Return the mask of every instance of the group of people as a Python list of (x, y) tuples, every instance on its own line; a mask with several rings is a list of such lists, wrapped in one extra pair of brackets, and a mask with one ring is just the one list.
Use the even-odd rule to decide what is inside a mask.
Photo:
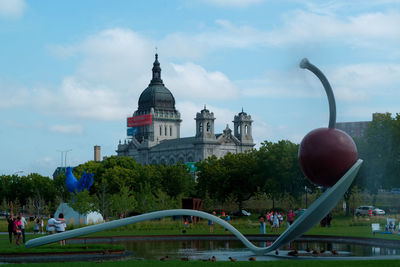
[[(11, 213), (11, 216), (7, 217), (9, 238), (10, 246), (12, 243), (12, 237), (14, 236), (16, 246), (20, 246), (21, 240), (24, 244), (26, 240), (25, 235), (25, 230), (28, 225), (27, 221), (23, 216), (21, 211), (16, 218)], [(53, 213), (47, 223), (46, 232), (50, 234), (58, 233), (66, 231), (67, 226), (64, 217), (63, 213), (60, 213), (58, 219), (55, 219)], [(36, 235), (40, 233), (44, 234), (44, 222), (43, 218), (34, 218), (34, 223), (33, 231)], [(65, 245), (65, 239), (59, 242), (61, 246)]]
[(20, 246), (21, 240), (22, 237), (22, 242), (25, 243), (25, 228), (28, 224), (26, 220), (23, 216), (21, 212), (20, 212), (16, 218), (11, 214), (11, 216), (7, 218), (8, 225), (9, 241), (11, 245), (12, 243), (12, 237), (14, 236), (16, 246)]
[[(266, 234), (266, 225), (267, 221), (270, 224), (272, 233), (274, 229), (278, 233), (280, 225), (282, 225), (284, 218), (284, 216), (282, 212), (275, 211), (271, 210), (264, 215), (263, 213), (258, 217), (260, 224), (260, 233), (262, 234)], [(287, 225), (289, 226), (293, 223), (295, 215), (291, 209), (290, 208), (287, 214), (286, 213)]]
[(41, 234), (39, 233), (43, 234), (45, 233), (44, 230), (44, 221), (43, 217), (38, 217), (34, 218), (34, 226), (33, 230), (34, 234)]

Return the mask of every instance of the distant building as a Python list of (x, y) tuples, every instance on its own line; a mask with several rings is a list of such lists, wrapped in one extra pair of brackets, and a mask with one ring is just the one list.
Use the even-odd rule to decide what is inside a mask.
[(54, 179), (60, 175), (65, 174), (66, 168), (67, 167), (57, 167), (53, 173), (53, 179)]
[(182, 138), (180, 136), (180, 129), (181, 117), (179, 112), (175, 107), (175, 99), (171, 92), (165, 87), (161, 77), (161, 67), (156, 53), (152, 71), (152, 79), (149, 85), (141, 94), (138, 101), (138, 109), (127, 120), (127, 133), (128, 139), (122, 143), (120, 142), (116, 151), (118, 156), (129, 156), (134, 158), (138, 162), (144, 164), (174, 164), (178, 162), (193, 162), (202, 161), (210, 156), (214, 155), (220, 158), (229, 152), (238, 153), (252, 149), (254, 146), (252, 135), (252, 117), (243, 111), (234, 116), (234, 131), (231, 130), (228, 125), (222, 133), (216, 134), (214, 131), (214, 124), (215, 118), (213, 112), (210, 112), (206, 107), (196, 114), (195, 122), (196, 120), (195, 136)]
[[(341, 130), (345, 132), (351, 136), (353, 138), (361, 138), (365, 136), (366, 132), (367, 129), (372, 121), (360, 121), (358, 122), (340, 122), (336, 123), (336, 128)], [(380, 115), (381, 117), (383, 113), (373, 113), (372, 116), (372, 120), (378, 119)]]
[(372, 121), (360, 121), (358, 122), (344, 122), (336, 123), (336, 128), (341, 130), (345, 132), (351, 136), (353, 138), (360, 138), (365, 136), (366, 130), (371, 122)]
[(101, 147), (97, 145), (95, 145), (94, 148), (94, 161), (96, 162), (100, 162), (101, 160)]

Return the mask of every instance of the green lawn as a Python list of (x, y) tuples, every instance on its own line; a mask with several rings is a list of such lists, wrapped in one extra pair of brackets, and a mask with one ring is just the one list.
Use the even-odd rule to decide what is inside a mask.
[(359, 261), (330, 261), (304, 260), (282, 260), (280, 261), (258, 262), (213, 262), (191, 261), (187, 262), (179, 261), (167, 261), (163, 262), (157, 261), (117, 261), (107, 262), (109, 261), (101, 262), (73, 262), (51, 263), (39, 263), (23, 264), (26, 266), (40, 266), (53, 267), (66, 266), (70, 267), (79, 266), (121, 266), (141, 266), (145, 267), (160, 266), (166, 267), (195, 266), (221, 266), (219, 267), (228, 266), (248, 266), (255, 267), (259, 266), (278, 267), (289, 267), (293, 266), (300, 267), (315, 267), (319, 266), (330, 267), (339, 266), (354, 267), (358, 266), (362, 267), (379, 266), (392, 267), (399, 266), (399, 261), (393, 260), (381, 260)]
[[(358, 237), (372, 237), (390, 239), (396, 239), (400, 240), (400, 235), (394, 234), (377, 234), (374, 236), (371, 231), (371, 223), (378, 222), (384, 225), (385, 221), (385, 217), (362, 218), (344, 217), (335, 217), (330, 228), (324, 227), (317, 225), (305, 234), (312, 235), (347, 236)], [(106, 231), (95, 233), (89, 236), (124, 236), (147, 235), (182, 235), (183, 223), (180, 221), (174, 221), (169, 218), (164, 218), (166, 219), (144, 222), (130, 225)], [(8, 253), (11, 252), (27, 252), (62, 251), (74, 251), (87, 249), (80, 245), (72, 245), (61, 248), (58, 244), (47, 245), (37, 248), (25, 248), (23, 245), (17, 248), (14, 244), (10, 246), (8, 239), (8, 235), (0, 235), (0, 251)], [(244, 234), (259, 234), (259, 224), (254, 216), (253, 218), (243, 218), (232, 221), (232, 224)], [(209, 228), (205, 219), (199, 223), (195, 225), (190, 229), (187, 229), (187, 235), (194, 234), (209, 234)], [(88, 249), (93, 250), (111, 249), (114, 247), (110, 245), (90, 244)], [(228, 235), (232, 234), (216, 224), (213, 234), (222, 235)], [(27, 234), (27, 239), (35, 238), (42, 235)], [(283, 227), (279, 230), (279, 235), (287, 228)], [(267, 234), (271, 234), (270, 229), (267, 228)], [(4, 220), (1, 224), (5, 224)]]

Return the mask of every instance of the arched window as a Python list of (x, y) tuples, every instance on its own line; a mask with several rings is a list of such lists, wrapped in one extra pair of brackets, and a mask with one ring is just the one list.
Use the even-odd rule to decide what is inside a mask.
[(240, 125), (239, 126), (238, 124), (237, 129), (238, 134), (241, 134), (240, 128), (241, 130)]
[(167, 126), (165, 126), (165, 136), (167, 136)]
[(201, 121), (199, 124), (199, 132), (202, 133), (203, 131), (203, 124)]
[(172, 136), (172, 127), (170, 125), (170, 136)]
[(159, 130), (160, 128), (160, 137), (162, 134), (162, 126), (160, 126)]
[(207, 122), (207, 127), (206, 125), (207, 129), (206, 127), (208, 133), (210, 130), (210, 124), (211, 123)]
[(245, 125), (245, 133), (246, 135), (250, 133), (248, 132), (249, 130), (248, 125)]

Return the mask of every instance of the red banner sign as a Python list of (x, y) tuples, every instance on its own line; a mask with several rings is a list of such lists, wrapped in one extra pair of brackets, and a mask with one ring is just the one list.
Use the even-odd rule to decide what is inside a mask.
[(130, 117), (127, 118), (127, 127), (135, 127), (139, 126), (148, 125), (152, 124), (152, 118), (151, 114), (145, 114), (147, 115), (143, 115)]

